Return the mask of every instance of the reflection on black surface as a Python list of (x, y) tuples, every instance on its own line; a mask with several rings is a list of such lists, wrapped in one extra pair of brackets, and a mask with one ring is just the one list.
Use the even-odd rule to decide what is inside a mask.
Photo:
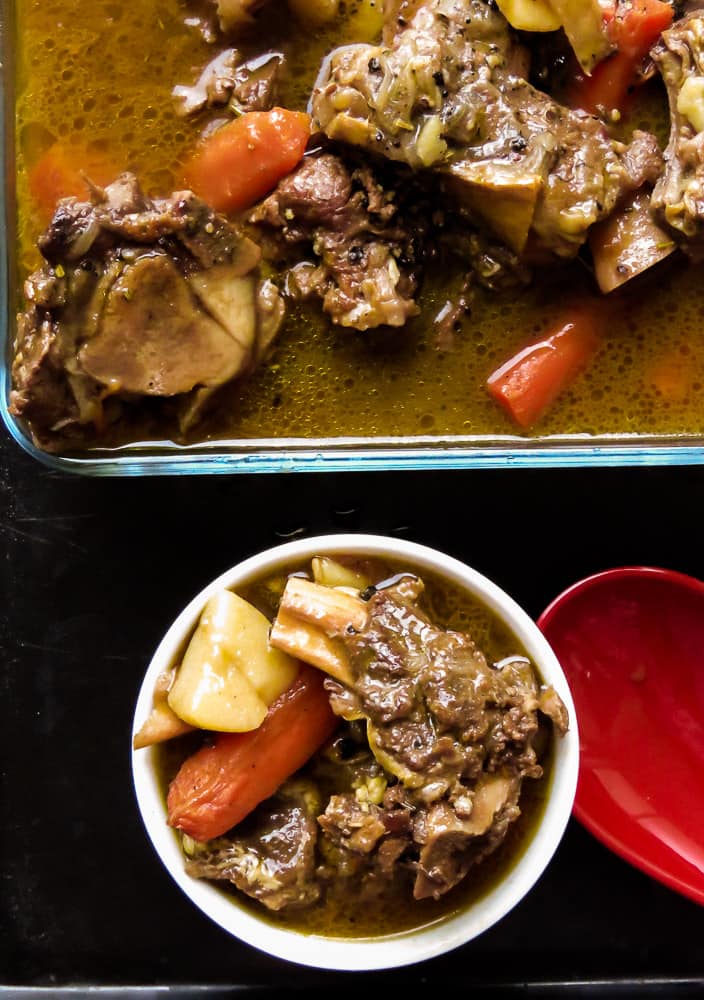
[[(232, 564), (301, 527), (308, 533), (354, 530), (396, 534), (443, 549), (491, 576), (535, 616), (568, 584), (599, 569), (632, 563), (667, 566), (697, 576), (704, 575), (704, 469), (502, 471), (105, 480), (60, 476), (29, 460), (5, 436), (0, 468), (2, 553), (0, 720), (0, 980), (7, 984), (55, 987), (73, 983), (124, 984), (193, 983), (272, 987), (291, 983), (291, 968), (231, 939), (191, 906), (161, 868), (141, 826), (130, 782), (130, 731), (133, 706), (144, 669), (168, 622), (205, 583)], [(561, 995), (559, 980), (632, 977), (675, 977), (704, 982), (704, 909), (657, 884), (607, 851), (573, 821), (549, 869), (526, 900), (493, 929), (460, 950), (416, 968), (354, 976), (296, 968), (295, 989), (330, 988), (331, 982), (463, 986), (479, 983), (554, 982), (550, 995)], [(671, 982), (659, 995), (679, 995)]]

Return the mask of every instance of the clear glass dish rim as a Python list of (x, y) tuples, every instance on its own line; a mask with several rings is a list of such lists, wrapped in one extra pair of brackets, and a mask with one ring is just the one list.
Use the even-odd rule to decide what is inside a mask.
[(491, 439), (469, 438), (307, 439), (214, 441), (184, 447), (168, 442), (131, 444), (121, 448), (70, 455), (50, 454), (36, 447), (8, 412), (8, 370), (4, 367), (1, 390), (0, 411), (9, 434), (22, 449), (45, 466), (56, 471), (95, 476), (178, 475), (254, 473), (333, 472), (521, 468), (560, 468), (704, 465), (704, 443), (699, 439), (653, 439), (644, 444), (642, 437), (624, 438), (542, 439), (529, 440), (517, 438)]
[(373, 438), (217, 440), (184, 447), (171, 442), (141, 442), (113, 450), (91, 451), (75, 455), (50, 454), (37, 447), (9, 412), (10, 380), (10, 307), (13, 269), (9, 251), (9, 237), (14, 238), (14, 109), (12, 105), (13, 48), (11, 38), (13, 0), (0, 0), (0, 129), (4, 140), (0, 144), (0, 168), (4, 182), (0, 187), (0, 219), (4, 222), (0, 234), (0, 337), (2, 344), (0, 383), (0, 415), (11, 438), (28, 454), (52, 470), (97, 476), (163, 475), (347, 471), (364, 471), (566, 467), (679, 466), (704, 464), (704, 437), (623, 435), (528, 437), (445, 436)]

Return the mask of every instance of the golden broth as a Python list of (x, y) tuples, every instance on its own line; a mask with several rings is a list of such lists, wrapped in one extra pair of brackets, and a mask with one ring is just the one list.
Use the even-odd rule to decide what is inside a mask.
[[(576, 292), (592, 288), (592, 280), (583, 262), (550, 269), (548, 278), (537, 269), (532, 288), (501, 294), (480, 294), (450, 353), (435, 350), (433, 319), (461, 278), (427, 276), (420, 297), (422, 314), (400, 331), (356, 332), (333, 327), (317, 306), (292, 306), (270, 361), (245, 383), (229, 386), (221, 393), (219, 407), (194, 434), (199, 439), (419, 435), (516, 435), (517, 428), (486, 394), (485, 379), (496, 366), (566, 313)], [(55, 140), (97, 151), (119, 170), (132, 169), (150, 194), (165, 194), (182, 185), (181, 167), (208, 118), (179, 119), (171, 93), (174, 84), (190, 84), (223, 44), (209, 45), (192, 23), (196, 12), (183, 0), (94, 0), (17, 0), (17, 132), (20, 271), (25, 273), (40, 263), (35, 241), (44, 224), (31, 200), (27, 173)], [(697, 293), (702, 271), (678, 255), (612, 297), (612, 307), (602, 348), (588, 369), (531, 432), (542, 436), (586, 434), (701, 435), (704, 430), (704, 308)], [(342, 0), (340, 18), (327, 30), (310, 31), (283, 17), (264, 17), (269, 34), (251, 40), (247, 50), (281, 49), (289, 56), (281, 103), (303, 109), (323, 55), (341, 41), (371, 40), (379, 33), (381, 0)], [(652, 86), (630, 121), (663, 129), (664, 95), (659, 85)], [(127, 436), (163, 435), (163, 429), (141, 424), (116, 432)]]

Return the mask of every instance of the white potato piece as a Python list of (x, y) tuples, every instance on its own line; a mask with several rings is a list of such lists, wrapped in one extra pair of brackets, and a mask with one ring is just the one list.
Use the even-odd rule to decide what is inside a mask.
[(200, 728), (231, 732), (252, 730), (261, 724), (269, 706), (294, 680), (299, 666), (294, 659), (269, 645), (270, 622), (264, 615), (246, 601), (229, 591), (222, 591), (208, 602), (179, 669), (168, 698), (169, 706), (180, 718)]
[(244, 599), (229, 591), (223, 591), (209, 602), (205, 610), (202, 621), (207, 621), (213, 633), (263, 700), (269, 705), (292, 684), (298, 670), (297, 660), (271, 646), (269, 640), (271, 624), (265, 615)]
[(561, 26), (561, 21), (547, 0), (497, 0), (497, 5), (508, 22), (516, 29), (533, 32), (549, 32), (558, 30)]
[(598, 0), (549, 0), (550, 5), (561, 22), (571, 46), (584, 72), (589, 75), (596, 64), (605, 58), (613, 49), (605, 25), (603, 10)]
[(704, 131), (704, 76), (691, 76), (684, 81), (677, 100), (677, 109), (680, 114), (687, 119), (697, 133)]
[(183, 720), (198, 728), (226, 732), (241, 732), (256, 729), (266, 716), (268, 706), (258, 694), (251, 683), (223, 648), (212, 641), (207, 628), (199, 625), (187, 649), (168, 698), (169, 707)]
[(330, 587), (345, 587), (360, 591), (365, 590), (370, 584), (370, 580), (363, 574), (358, 572), (330, 557), (313, 557), (312, 562), (312, 570), (314, 581), (319, 584)]
[(254, 21), (254, 16), (262, 0), (216, 0), (217, 13), (221, 30), (225, 33), (240, 33), (250, 27)]
[(334, 19), (339, 14), (339, 0), (288, 0), (288, 6), (295, 17), (305, 24), (315, 26), (327, 23)]

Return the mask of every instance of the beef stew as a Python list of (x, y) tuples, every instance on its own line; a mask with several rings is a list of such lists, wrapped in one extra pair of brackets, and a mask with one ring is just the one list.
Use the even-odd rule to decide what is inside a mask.
[[(616, 115), (603, 106), (587, 115), (569, 93), (579, 74), (567, 31), (515, 32), (492, 3), (378, 4), (373, 0), (334, 5), (294, 4), (282, 25), (258, 5), (233, 19), (213, 4), (98, 4), (89, 11), (74, 2), (37, 6), (18, 0), (17, 136), (20, 273), (31, 278), (20, 298), (11, 410), (45, 450), (62, 452), (168, 439), (185, 444), (216, 440), (472, 437), (701, 435), (704, 349), (697, 295), (696, 194), (692, 194), (684, 223), (675, 216), (683, 162), (696, 182), (696, 10), (676, 19), (639, 67), (636, 92)], [(111, 351), (96, 368), (83, 360), (98, 349), (87, 342), (103, 322), (70, 312), (85, 271), (103, 267), (90, 248), (59, 258), (38, 256), (66, 214), (86, 218), (109, 197), (110, 184), (126, 170), (150, 206), (188, 190), (194, 156), (215, 136), (275, 105), (292, 114), (313, 112), (306, 156), (243, 211), (230, 212), (226, 223), (257, 246), (262, 259), (248, 281), (245, 309), (233, 295), (226, 308), (250, 316), (245, 351), (208, 305), (208, 319), (243, 363), (222, 363), (217, 378), (197, 364), (187, 379), (153, 387), (169, 338), (145, 335), (152, 362), (145, 379), (130, 382)], [(561, 354), (552, 334), (573, 327), (586, 301), (599, 333), (549, 385), (546, 401), (524, 420), (509, 403), (510, 379), (492, 396), (490, 376), (527, 345), (538, 345), (530, 359)], [(124, 321), (131, 330), (141, 296), (130, 299), (114, 270), (105, 284), (106, 303), (119, 297)], [(413, 95), (397, 82), (411, 50), (426, 60)], [(685, 130), (691, 145), (666, 144), (669, 120), (659, 68), (666, 74), (675, 132)], [(47, 278), (69, 288), (68, 302), (36, 295)], [(682, 74), (666, 55), (681, 36), (690, 54)], [(599, 293), (600, 263), (608, 243), (612, 292)], [(187, 342), (200, 355), (203, 323), (183, 325)], [(143, 242), (118, 249), (151, 258), (153, 251)], [(628, 226), (636, 204), (652, 226)], [(632, 5), (618, 3), (615, 23), (626, 24)], [(170, 325), (173, 313), (156, 309), (157, 324)], [(64, 193), (76, 199), (70, 208), (54, 209)], [(122, 354), (134, 355), (134, 339), (125, 338)]]

